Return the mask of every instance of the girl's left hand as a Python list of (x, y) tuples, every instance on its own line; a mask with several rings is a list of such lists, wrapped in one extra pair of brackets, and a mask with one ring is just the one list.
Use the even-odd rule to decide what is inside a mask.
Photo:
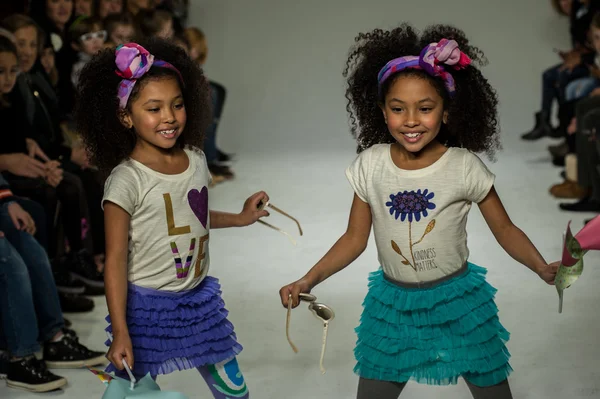
[(561, 262), (559, 261), (544, 266), (541, 270), (538, 271), (538, 274), (542, 280), (543, 280), (548, 284), (550, 285), (554, 285), (554, 281), (559, 267)]
[(269, 196), (264, 192), (262, 191), (254, 194), (246, 200), (242, 211), (239, 215), (240, 221), (241, 226), (248, 226), (253, 224), (261, 218), (264, 217), (269, 216), (269, 212), (265, 210), (259, 210), (259, 203), (267, 203), (269, 200)]

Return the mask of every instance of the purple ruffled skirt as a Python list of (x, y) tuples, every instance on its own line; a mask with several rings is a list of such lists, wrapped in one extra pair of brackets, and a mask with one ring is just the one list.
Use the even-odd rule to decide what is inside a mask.
[[(195, 289), (182, 292), (172, 292), (150, 289), (129, 284), (128, 289), (126, 316), (129, 333), (132, 342), (135, 374), (142, 376), (149, 373), (152, 377), (173, 372), (217, 363), (232, 358), (242, 351), (242, 346), (237, 342), (232, 323), (227, 318), (228, 313), (221, 295), (220, 284), (216, 278), (208, 276)], [(109, 315), (106, 319), (110, 325), (105, 329), (112, 334), (112, 327)], [(106, 372), (118, 372), (111, 363), (107, 368)]]

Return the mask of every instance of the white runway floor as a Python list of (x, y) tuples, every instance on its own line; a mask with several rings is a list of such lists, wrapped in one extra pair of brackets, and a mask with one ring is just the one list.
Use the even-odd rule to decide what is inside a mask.
[[(221, 279), (225, 299), (240, 340), (245, 347), (239, 360), (254, 399), (354, 398), (358, 379), (353, 373), (354, 328), (357, 324), (367, 286), (367, 274), (378, 267), (374, 245), (353, 265), (314, 291), (318, 298), (335, 309), (337, 318), (331, 324), (326, 362), (327, 373), (321, 376), (318, 366), (321, 343), (321, 325), (305, 308), (295, 309), (292, 321), (292, 337), (301, 351), (294, 355), (285, 338), (285, 311), (279, 303), (278, 291), (281, 286), (301, 276), (330, 246), (345, 229), (352, 193), (344, 177), (344, 170), (354, 157), (351, 145), (334, 152), (314, 152), (309, 155), (241, 155), (235, 167), (239, 179), (212, 190), (211, 207), (236, 212), (250, 193), (265, 188), (274, 203), (301, 220), (305, 235), (294, 248), (283, 235), (259, 225), (245, 229), (213, 232), (211, 239), (211, 274)], [(515, 398), (529, 399), (600, 398), (600, 393), (600, 299), (600, 254), (589, 253), (583, 277), (565, 293), (564, 314), (558, 315), (556, 291), (507, 256), (495, 241), (478, 210), (474, 207), (469, 224), (471, 261), (489, 268), (489, 282), (499, 289), (497, 300), (502, 322), (512, 334), (509, 346), (515, 371), (510, 380)], [(575, 232), (581, 228), (583, 220), (592, 216), (561, 213), (547, 191), (550, 185), (560, 181), (558, 168), (550, 167), (545, 145), (523, 143), (513, 136), (504, 138), (505, 149), (491, 168), (497, 175), (497, 188), (514, 222), (524, 230), (548, 260), (558, 260), (562, 232), (571, 217)], [(9, 389), (0, 382), (0, 399), (55, 397), (96, 399), (101, 397), (104, 387), (96, 377), (84, 370), (56, 371), (69, 379), (67, 390), (41, 395)], [(103, 297), (98, 297), (93, 313), (69, 316), (83, 343), (97, 349), (103, 348), (106, 307)], [(179, 390), (194, 398), (209, 398), (210, 394), (196, 371), (187, 371), (160, 378), (158, 383), (166, 390)], [(409, 384), (401, 398), (470, 398), (463, 382), (451, 387), (432, 387)], [(294, 225), (275, 214), (269, 221), (294, 233)]]

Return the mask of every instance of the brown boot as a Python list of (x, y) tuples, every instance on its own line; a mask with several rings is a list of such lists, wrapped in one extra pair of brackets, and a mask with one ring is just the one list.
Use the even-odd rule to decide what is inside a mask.
[(566, 199), (581, 199), (589, 195), (589, 190), (580, 186), (575, 182), (566, 179), (563, 183), (552, 186), (550, 190), (550, 194), (557, 198)]

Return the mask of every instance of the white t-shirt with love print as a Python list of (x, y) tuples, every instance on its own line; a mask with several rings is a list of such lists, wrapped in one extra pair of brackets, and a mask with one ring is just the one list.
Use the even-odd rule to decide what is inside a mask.
[(199, 150), (186, 148), (185, 152), (189, 159), (189, 166), (183, 173), (172, 175), (159, 173), (132, 159), (126, 160), (113, 169), (105, 184), (103, 203), (109, 201), (123, 208), (131, 217), (129, 232), (128, 255), (128, 281), (136, 285), (159, 290), (179, 292), (194, 288), (206, 277), (209, 267), (209, 230), (210, 226), (208, 188), (211, 179), (204, 154)]
[(359, 198), (371, 206), (373, 226), (379, 261), (385, 273), (393, 279), (404, 282), (423, 282), (437, 280), (460, 269), (469, 257), (466, 227), (468, 213), (472, 204), (481, 202), (488, 194), (494, 183), (495, 177), (477, 156), (465, 149), (449, 148), (440, 159), (428, 167), (417, 170), (404, 170), (397, 167), (391, 159), (391, 144), (378, 144), (362, 152), (347, 170), (346, 175)]

